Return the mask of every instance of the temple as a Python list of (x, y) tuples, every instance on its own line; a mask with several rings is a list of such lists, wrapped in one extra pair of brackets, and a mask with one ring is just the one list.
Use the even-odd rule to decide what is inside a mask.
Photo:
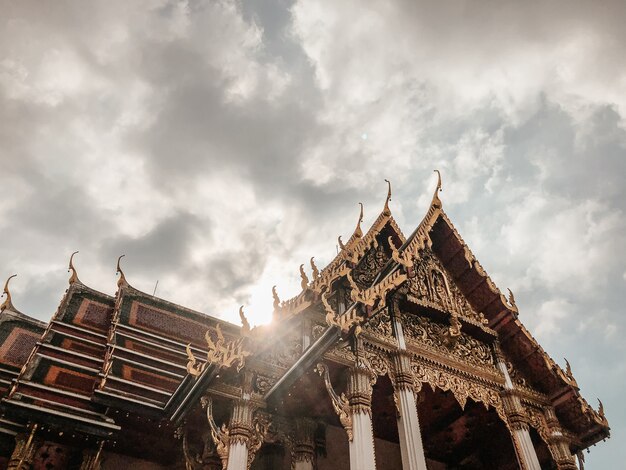
[(71, 258), (69, 286), (48, 324), (17, 311), (6, 282), (0, 317), (0, 469), (110, 469), (263, 470), (268, 469), (323, 470), (558, 469), (583, 468), (583, 451), (609, 436), (609, 427), (601, 402), (597, 411), (582, 397), (568, 362), (563, 369), (552, 359), (522, 324), (513, 294), (503, 295), (469, 249), (442, 208), (440, 178), (426, 215), (408, 238), (399, 228), (390, 211), (391, 184), (382, 210), (368, 231), (362, 231), (362, 210), (353, 234), (345, 242), (339, 239), (340, 253), (322, 270), (311, 257), (310, 269), (300, 266), (301, 293), (283, 302), (273, 288), (273, 322), (252, 328), (241, 308), (241, 327), (141, 292), (130, 285), (118, 261), (117, 291), (112, 295), (98, 292), (80, 281)]

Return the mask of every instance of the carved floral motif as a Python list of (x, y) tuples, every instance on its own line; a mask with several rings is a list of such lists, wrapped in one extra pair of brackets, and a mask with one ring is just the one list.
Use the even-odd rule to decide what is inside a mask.
[(450, 279), (443, 266), (435, 254), (428, 247), (419, 252), (419, 261), (415, 269), (416, 275), (410, 282), (408, 293), (424, 304), (455, 315), (459, 315), (481, 324), (487, 324), (487, 321), (482, 313), (476, 312), (454, 283)]
[(447, 355), (451, 354), (459, 359), (475, 365), (494, 367), (494, 360), (492, 350), (488, 345), (476, 339), (465, 333), (461, 332), (453, 343), (448, 342), (449, 326), (430, 321), (426, 318), (415, 315), (405, 315), (402, 316), (403, 326), (403, 331), (408, 340), (416, 342), (425, 347)]

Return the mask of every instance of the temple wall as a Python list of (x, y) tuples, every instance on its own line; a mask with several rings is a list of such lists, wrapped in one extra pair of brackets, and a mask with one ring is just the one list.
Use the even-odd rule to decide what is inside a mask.
[[(327, 457), (318, 457), (317, 464), (318, 470), (349, 470), (349, 454), (347, 437), (345, 432), (342, 428), (331, 426), (326, 427), (326, 443)], [(379, 468), (389, 470), (402, 468), (400, 450), (399, 445), (394, 443), (374, 438), (375, 444), (376, 460)]]
[(160, 465), (154, 462), (138, 459), (123, 455), (105, 452), (103, 456), (101, 470), (119, 470), (123, 469), (144, 470), (165, 470), (172, 467)]

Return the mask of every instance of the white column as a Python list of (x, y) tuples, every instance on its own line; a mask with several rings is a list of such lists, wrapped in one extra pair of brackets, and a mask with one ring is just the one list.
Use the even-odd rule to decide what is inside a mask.
[(229, 446), (227, 470), (247, 470), (249, 461), (251, 462), (262, 443), (264, 437), (255, 426), (253, 418), (254, 409), (250, 401), (250, 397), (249, 393), (244, 393), (242, 398), (236, 401), (233, 408), (232, 413), (229, 430), (228, 442)]
[(371, 417), (367, 412), (358, 411), (352, 413), (353, 439), (349, 442), (350, 470), (376, 470), (374, 442)]
[(396, 303), (395, 302), (392, 314), (393, 329), (400, 350), (393, 356), (394, 366), (393, 380), (397, 400), (398, 414), (397, 421), (403, 470), (427, 470), (415, 397), (413, 390), (413, 378), (410, 367), (410, 356), (406, 351), (406, 345)]
[(511, 429), (511, 433), (520, 469), (525, 470), (541, 470), (537, 455), (529, 433), (529, 429), (521, 402), (515, 391), (514, 387), (498, 345), (496, 344), (494, 347), (498, 367), (504, 376), (505, 380), (503, 398), (505, 409)]
[(229, 445), (228, 463), (227, 470), (247, 470), (248, 450), (247, 446), (244, 442), (238, 441), (234, 441)]
[(346, 394), (350, 408), (352, 424), (352, 439), (349, 443), (350, 465), (351, 470), (376, 470), (375, 452), (371, 414), (371, 404), (372, 386), (376, 379), (371, 367), (364, 359), (357, 356), (356, 364), (349, 370), (348, 385)]
[(415, 398), (412, 390), (405, 389), (401, 389), (397, 391), (398, 397), (398, 405), (399, 409), (398, 426), (402, 464), (403, 470), (427, 470), (423, 446), (417, 412)]
[(294, 447), (292, 454), (292, 470), (314, 470), (315, 454), (315, 434), (317, 423), (311, 419), (303, 418), (295, 420), (294, 439), (293, 443)]

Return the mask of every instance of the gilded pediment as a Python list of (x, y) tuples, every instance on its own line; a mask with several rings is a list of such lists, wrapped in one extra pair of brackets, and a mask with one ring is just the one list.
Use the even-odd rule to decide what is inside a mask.
[(418, 259), (415, 265), (415, 276), (408, 281), (408, 294), (413, 302), (445, 312), (455, 316), (460, 316), (473, 322), (484, 324), (488, 323), (483, 314), (475, 311), (450, 276), (439, 259), (429, 247), (420, 250)]

